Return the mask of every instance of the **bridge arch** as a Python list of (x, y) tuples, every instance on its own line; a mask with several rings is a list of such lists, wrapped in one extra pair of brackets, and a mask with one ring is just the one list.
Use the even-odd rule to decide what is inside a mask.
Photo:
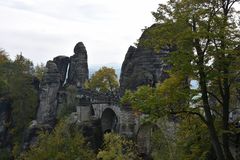
[(118, 118), (115, 112), (110, 108), (106, 108), (103, 112), (101, 117), (101, 121), (102, 131), (104, 133), (117, 131)]

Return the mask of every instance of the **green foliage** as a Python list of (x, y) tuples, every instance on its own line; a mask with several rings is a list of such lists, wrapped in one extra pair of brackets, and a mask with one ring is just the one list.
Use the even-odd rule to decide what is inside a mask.
[(88, 147), (85, 142), (83, 137), (79, 131), (72, 127), (68, 125), (63, 121), (62, 120), (55, 128), (51, 133), (46, 132), (40, 134), (38, 142), (36, 145), (31, 147), (30, 150), (25, 153), (24, 153), (17, 159), (22, 160), (45, 160), (49, 159), (54, 160), (94, 160), (95, 155), (94, 154)]
[(9, 65), (10, 60), (7, 54), (4, 50), (0, 50), (0, 96), (1, 98), (5, 97), (6, 98), (8, 94), (9, 90), (8, 92), (8, 82), (7, 82), (5, 73), (8, 71), (4, 70), (8, 67), (6, 66)]
[(104, 135), (104, 145), (102, 150), (100, 150), (97, 156), (98, 159), (107, 160), (139, 160), (142, 158), (138, 157), (138, 155), (136, 149), (136, 147), (132, 141), (124, 138), (119, 135), (112, 133), (108, 133)]
[[(231, 99), (236, 96), (236, 85), (240, 85), (235, 81), (238, 76), (239, 66), (239, 56), (240, 50), (237, 48), (240, 43), (239, 37), (240, 35), (239, 29), (237, 26), (237, 20), (234, 15), (237, 14), (232, 6), (237, 1), (233, 1), (229, 4), (230, 1), (222, 0), (224, 1), (199, 1), (183, 0), (179, 1), (175, 0), (170, 0), (167, 5), (163, 4), (160, 4), (158, 10), (153, 13), (157, 23), (153, 28), (148, 31), (149, 37), (142, 45), (149, 45), (159, 51), (161, 48), (176, 48), (176, 51), (169, 52), (169, 62), (172, 66), (172, 70), (170, 71), (173, 75), (177, 73), (200, 82), (200, 71), (204, 73), (206, 78), (205, 83), (207, 87), (207, 91), (215, 95), (214, 97), (218, 97), (218, 100), (224, 101), (224, 96), (227, 97), (228, 92), (224, 93), (226, 95), (221, 95), (221, 90), (224, 90), (224, 83), (229, 83), (231, 96)], [(194, 91), (202, 94), (201, 90)], [(200, 83), (200, 87), (204, 84)]]
[(10, 60), (8, 55), (4, 50), (0, 49), (0, 63), (3, 63), (11, 61)]
[(113, 68), (103, 67), (102, 68), (97, 71), (97, 72), (92, 75), (89, 81), (85, 83), (85, 88), (89, 89), (94, 90), (105, 93), (109, 92), (113, 94), (117, 91), (119, 87), (119, 83), (117, 77), (117, 76), (114, 69)]
[(40, 80), (42, 80), (43, 76), (46, 71), (46, 68), (44, 64), (42, 62), (40, 65), (36, 65), (34, 69), (34, 75)]
[(211, 144), (210, 139), (206, 125), (204, 125), (198, 117), (194, 116), (189, 116), (187, 117), (181, 121), (177, 134), (177, 146), (178, 154), (180, 159), (189, 160), (205, 160), (209, 158), (210, 154), (213, 154), (210, 152), (211, 148)]
[(17, 55), (14, 62), (18, 67), (18, 69), (24, 73), (33, 74), (34, 72), (34, 68), (33, 64), (31, 60), (27, 59), (23, 56), (22, 55), (22, 54), (18, 55)]
[(1, 149), (0, 147), (0, 159), (3, 160), (7, 160), (11, 159), (11, 151), (5, 148)]
[(179, 151), (177, 149), (177, 139), (180, 137), (176, 137), (176, 133), (175, 133), (178, 127), (178, 126), (173, 123), (168, 121), (168, 117), (162, 117), (164, 118), (160, 118), (156, 124), (159, 126), (152, 131), (151, 140), (151, 156), (152, 156), (154, 160), (173, 160), (180, 159), (179, 155), (180, 155)]
[(33, 120), (36, 112), (37, 102), (38, 104), (37, 91), (33, 85), (33, 75), (32, 77), (33, 67), (32, 62), (21, 55), (17, 56), (14, 62), (11, 61), (6, 54), (2, 53), (1, 56), (6, 58), (1, 58), (2, 60), (0, 64), (0, 93), (1, 97), (11, 103), (9, 110), (11, 111), (11, 118), (8, 124), (8, 130), (10, 134), (13, 138), (11, 140), (12, 145), (19, 146), (22, 140), (24, 129), (28, 126), (30, 121)]
[[(212, 152), (211, 144), (210, 139), (206, 125), (204, 125), (198, 117), (193, 115), (188, 115), (183, 118), (179, 124), (173, 126), (172, 127), (173, 123), (169, 122), (166, 117), (159, 119), (157, 123), (158, 125), (158, 129), (154, 131), (151, 139), (152, 143), (152, 152), (151, 154), (154, 160), (177, 160), (175, 159), (184, 160), (199, 160), (214, 159), (214, 152)], [(171, 128), (175, 128), (172, 131)]]
[(11, 82), (10, 88), (12, 99), (13, 99), (11, 107), (12, 107), (12, 122), (14, 127), (12, 130), (13, 134), (17, 134), (18, 135), (23, 132), (24, 128), (28, 127), (30, 121), (33, 120), (36, 112), (37, 102), (38, 98), (37, 97), (37, 92), (30, 83), (31, 83), (31, 77), (24, 77), (22, 74), (22, 77), (17, 78), (13, 79), (12, 78), (13, 82)]
[[(239, 1), (235, 0), (231, 1), (227, 0), (217, 1), (193, 0), (170, 0), (165, 4), (160, 4), (158, 10), (153, 13), (157, 23), (147, 31), (148, 37), (145, 41), (139, 43), (142, 45), (146, 45), (158, 51), (162, 49), (171, 49), (167, 60), (171, 66), (170, 75), (170, 79), (156, 87), (156, 89), (151, 89), (146, 87), (140, 88), (135, 93), (127, 92), (122, 102), (129, 105), (129, 104), (152, 117), (156, 120), (166, 114), (174, 114), (181, 115), (184, 121), (185, 115), (195, 115), (201, 120), (201, 129), (205, 125), (209, 131), (205, 133), (209, 136), (217, 158), (221, 160), (228, 159), (233, 159), (230, 151), (228, 142), (231, 131), (229, 125), (229, 113), (236, 104), (236, 89), (239, 88), (239, 65), (240, 59), (239, 55), (240, 33), (237, 16), (239, 16), (239, 12), (235, 12), (234, 5)], [(203, 157), (205, 152), (204, 147), (191, 145), (190, 152), (195, 153), (195, 157)], [(197, 80), (199, 83), (199, 88), (192, 90), (187, 87), (189, 80)], [(191, 121), (191, 125), (200, 125), (195, 121)], [(220, 137), (223, 144), (220, 144)], [(193, 156), (190, 154), (190, 160)]]
[(12, 118), (12, 122), (13, 128), (12, 126), (11, 132), (14, 136), (14, 141), (20, 141), (22, 137), (24, 129), (29, 126), (29, 122), (35, 118), (36, 109), (38, 101), (38, 98), (37, 91), (34, 87), (32, 83), (33, 83), (33, 76), (29, 73), (32, 73), (32, 69), (33, 69), (32, 63), (30, 60), (26, 59), (21, 55), (17, 57), (15, 61), (14, 61), (12, 70), (9, 72), (13, 72), (8, 76), (9, 91), (11, 96), (12, 102), (11, 109), (12, 107), (12, 113), (11, 111)]
[(149, 86), (142, 86), (138, 87), (137, 91), (132, 92), (130, 91), (126, 91), (124, 96), (123, 96), (121, 100), (121, 104), (124, 106), (129, 105), (135, 109), (139, 110), (144, 113), (148, 114), (148, 118), (153, 121), (157, 121), (160, 117), (164, 117), (168, 114), (175, 114), (185, 112), (186, 114), (194, 110), (194, 111), (198, 112), (199, 110), (194, 108), (190, 108), (188, 103), (190, 98), (192, 94), (190, 88), (186, 86), (184, 82), (184, 78), (181, 76), (175, 75), (171, 76), (161, 84), (157, 84), (156, 88), (153, 88)]

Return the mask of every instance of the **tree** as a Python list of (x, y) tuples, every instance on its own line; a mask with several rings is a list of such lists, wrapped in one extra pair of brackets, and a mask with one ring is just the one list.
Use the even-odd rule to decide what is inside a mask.
[(8, 117), (6, 121), (7, 125), (6, 125), (8, 133), (6, 134), (11, 135), (11, 142), (9, 142), (16, 150), (20, 151), (20, 146), (24, 132), (24, 131), (29, 124), (29, 122), (33, 120), (35, 115), (38, 101), (37, 95), (37, 91), (33, 85), (32, 66), (33, 68), (32, 62), (21, 55), (17, 56), (14, 62), (8, 59), (7, 55), (1, 54), (1, 57), (6, 57), (0, 63), (0, 100), (4, 100), (8, 102), (9, 106), (7, 109), (7, 113)]
[(212, 147), (208, 133), (207, 127), (201, 121), (197, 116), (193, 115), (190, 115), (185, 118), (181, 122), (176, 135), (177, 139), (176, 143), (177, 143), (177, 154), (179, 159), (189, 160), (196, 159), (211, 160), (216, 159), (214, 152), (212, 152)]
[(19, 70), (25, 73), (32, 74), (34, 73), (34, 69), (33, 62), (30, 60), (26, 58), (22, 55), (22, 53), (18, 55), (17, 55), (14, 62), (18, 67)]
[(12, 68), (9, 69), (8, 77), (9, 89), (11, 95), (12, 103), (11, 107), (12, 109), (11, 113), (12, 119), (13, 128), (12, 129), (12, 133), (15, 134), (14, 138), (18, 139), (21, 139), (21, 136), (24, 130), (29, 124), (31, 120), (33, 120), (35, 115), (38, 102), (38, 93), (33, 84), (33, 75), (32, 77), (33, 69), (33, 63), (28, 59), (21, 55), (17, 55), (15, 60), (12, 64)]
[(4, 63), (5, 62), (10, 61), (8, 54), (5, 52), (5, 50), (0, 49), (0, 63)]
[(114, 69), (113, 68), (103, 67), (102, 67), (95, 73), (94, 73), (89, 81), (85, 83), (85, 87), (89, 89), (95, 90), (100, 92), (107, 93), (109, 92), (114, 95), (114, 93), (118, 90), (119, 86), (119, 82), (118, 81), (117, 76)]
[(122, 159), (131, 160), (139, 160), (142, 158), (138, 157), (136, 147), (132, 141), (130, 140), (128, 140), (121, 136), (113, 133), (106, 133), (104, 136), (104, 145), (102, 151), (101, 149), (97, 155), (98, 160), (99, 159), (106, 160), (124, 160)]
[[(239, 72), (239, 55), (240, 33), (236, 17), (240, 14), (234, 10), (234, 5), (240, 0), (198, 0), (194, 1), (190, 0), (170, 0), (167, 5), (160, 4), (158, 10), (153, 13), (157, 23), (148, 33), (150, 38), (146, 39), (145, 45), (149, 45), (158, 51), (164, 48), (175, 48), (175, 51), (170, 51), (168, 61), (173, 68), (169, 71), (170, 79), (164, 82), (152, 93), (159, 98), (154, 100), (153, 95), (152, 100), (156, 102), (153, 106), (153, 111), (148, 107), (142, 105), (142, 110), (147, 111), (154, 116), (159, 104), (166, 113), (177, 114), (193, 114), (198, 116), (207, 127), (209, 136), (216, 155), (218, 160), (232, 160), (233, 158), (229, 148), (229, 137), (231, 132), (229, 122), (229, 114), (234, 106), (231, 106), (231, 103), (238, 92), (236, 90), (238, 86)], [(186, 78), (199, 81), (199, 88), (196, 90), (190, 90), (187, 86), (183, 87), (184, 86), (182, 82), (186, 81)], [(217, 127), (214, 122), (220, 120), (221, 131), (217, 134)], [(176, 89), (173, 89), (169, 84), (175, 85)], [(171, 83), (177, 80), (179, 85)], [(170, 91), (165, 90), (165, 88), (170, 88)], [(178, 96), (182, 96), (183, 100)], [(181, 102), (178, 105), (177, 101)], [(214, 105), (212, 101), (216, 102)]]
[(80, 160), (94, 160), (95, 156), (93, 152), (88, 147), (83, 137), (79, 131), (72, 126), (63, 121), (61, 121), (55, 128), (51, 133), (45, 132), (41, 133), (39, 137), (38, 143), (30, 148), (30, 150), (22, 154), (18, 159), (23, 160), (44, 160), (48, 159), (59, 160), (75, 160), (79, 159)]
[(169, 121), (168, 117), (164, 117), (159, 119), (157, 123), (157, 128), (153, 130), (151, 138), (152, 148), (151, 154), (154, 160), (177, 160), (175, 159), (184, 160), (211, 160), (215, 159), (212, 149), (209, 137), (207, 133), (208, 132), (206, 127), (197, 116), (193, 115), (189, 115), (182, 119), (181, 123), (177, 124)]
[(34, 69), (34, 76), (35, 76), (40, 80), (42, 80), (43, 74), (45, 73), (46, 69), (45, 65), (42, 63), (40, 65), (36, 65)]
[(7, 54), (4, 50), (0, 50), (0, 95), (1, 99), (3, 99), (7, 97), (8, 93), (8, 86), (4, 72), (5, 67), (8, 63), (9, 65), (10, 60)]

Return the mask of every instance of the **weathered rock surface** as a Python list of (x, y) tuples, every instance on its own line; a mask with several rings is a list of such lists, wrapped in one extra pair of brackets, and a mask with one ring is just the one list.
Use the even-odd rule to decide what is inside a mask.
[(83, 43), (82, 42), (78, 42), (80, 43), (77, 43), (74, 49), (74, 55), (70, 57), (70, 66), (69, 71), (68, 78), (67, 82), (72, 85), (74, 85), (81, 88), (83, 87), (84, 83), (88, 78), (89, 77), (89, 73), (87, 59), (87, 52), (85, 47)]
[(58, 56), (54, 58), (53, 61), (55, 64), (56, 64), (61, 76), (61, 87), (65, 81), (66, 76), (68, 67), (70, 60), (70, 58), (66, 56)]
[[(164, 60), (167, 56), (168, 50), (163, 50), (159, 52), (161, 53), (156, 53), (153, 49), (140, 45), (139, 44), (137, 48), (136, 48), (132, 46), (130, 47), (129, 48), (124, 61), (122, 65), (120, 79), (120, 91), (122, 96), (124, 94), (125, 89), (135, 90), (138, 86), (143, 85), (149, 85), (154, 86), (156, 83), (161, 82), (167, 78), (168, 78), (168, 76), (165, 71), (166, 70), (170, 68), (170, 66), (166, 64), (165, 60)], [(147, 38), (146, 34), (146, 30), (142, 35), (140, 39), (140, 42)]]
[(47, 70), (43, 77), (43, 79), (41, 83), (40, 84), (40, 91), (39, 100), (40, 102), (39, 107), (37, 113), (37, 122), (41, 124), (47, 124), (54, 125), (56, 116), (57, 108), (57, 97), (60, 86), (60, 84), (61, 76), (59, 72), (56, 64), (52, 61), (48, 61), (46, 66)]
[(23, 148), (20, 148), (24, 151), (28, 150), (30, 146), (33, 146), (37, 144), (38, 136), (39, 132), (44, 131), (48, 131), (49, 133), (52, 129), (52, 126), (51, 126), (47, 124), (37, 124), (39, 123), (35, 120), (33, 120), (30, 125), (25, 131), (24, 133), (23, 142), (21, 147)]
[(78, 129), (80, 133), (82, 133), (85, 139), (88, 144), (93, 150), (98, 151), (101, 146), (102, 146), (103, 136), (102, 132), (101, 131), (101, 125), (100, 120), (90, 120), (92, 121), (87, 121), (78, 123), (74, 123), (74, 128), (76, 128)]

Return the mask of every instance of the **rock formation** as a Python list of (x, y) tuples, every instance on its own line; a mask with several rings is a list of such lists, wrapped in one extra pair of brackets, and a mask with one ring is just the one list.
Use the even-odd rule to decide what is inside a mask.
[[(166, 64), (165, 59), (167, 55), (168, 51), (166, 50), (161, 50), (160, 53), (156, 53), (153, 49), (140, 45), (139, 44), (137, 48), (130, 46), (127, 53), (125, 57), (125, 59), (122, 65), (120, 79), (120, 94), (123, 95), (126, 89), (135, 90), (138, 86), (143, 85), (149, 85), (154, 86), (156, 83), (161, 82), (167, 78), (168, 76), (165, 71), (166, 70), (170, 68), (170, 66)], [(140, 39), (140, 43), (147, 38), (146, 34), (146, 30), (141, 37)]]
[(62, 86), (66, 79), (66, 76), (68, 67), (70, 60), (70, 58), (66, 56), (58, 56), (54, 58), (53, 61), (57, 66), (59, 73), (60, 71), (61, 79), (61, 86)]
[(40, 84), (40, 93), (39, 98), (40, 102), (39, 107), (37, 113), (37, 122), (41, 124), (47, 124), (54, 125), (56, 116), (57, 106), (57, 97), (60, 85), (61, 76), (59, 72), (56, 64), (52, 61), (48, 61), (46, 66), (47, 70), (43, 77), (43, 79), (41, 83)]
[(46, 131), (50, 133), (50, 132), (53, 128), (54, 127), (47, 124), (40, 124), (35, 120), (33, 120), (27, 129), (24, 131), (23, 142), (21, 147), (22, 151), (24, 151), (28, 150), (30, 146), (35, 145), (38, 141), (38, 136), (41, 131)]
[[(37, 123), (42, 125), (47, 124), (51, 126), (54, 126), (55, 121), (58, 108), (59, 105), (65, 102), (64, 100), (65, 96), (65, 90), (61, 87), (66, 81), (66, 77), (68, 77), (67, 82), (68, 84), (73, 85), (79, 87), (83, 87), (84, 82), (88, 79), (88, 74), (87, 53), (86, 49), (82, 41), (76, 44), (74, 51), (74, 55), (70, 57), (62, 56), (55, 57), (52, 61), (48, 61), (46, 66), (47, 70), (43, 77), (43, 79), (40, 85), (39, 101), (40, 101), (39, 107), (37, 113)], [(69, 70), (67, 69), (69, 64)]]
[(82, 42), (78, 42), (80, 43), (77, 43), (74, 49), (74, 55), (70, 57), (70, 66), (68, 76), (68, 80), (66, 81), (70, 84), (75, 85), (78, 87), (82, 88), (84, 84), (84, 82), (88, 79), (89, 73), (87, 59), (87, 52), (85, 47), (83, 43)]
[(32, 121), (32, 123), (26, 131), (24, 138), (24, 142), (22, 147), (25, 151), (30, 145), (35, 143), (37, 135), (39, 130), (46, 130), (50, 131), (54, 126), (56, 121), (56, 117), (60, 107), (60, 109), (64, 106), (67, 100), (67, 93), (66, 88), (62, 87), (66, 83), (78, 87), (82, 87), (84, 83), (88, 78), (87, 52), (82, 42), (79, 42), (74, 49), (74, 55), (70, 57), (64, 56), (58, 56), (53, 59), (53, 61), (48, 61), (46, 67), (47, 69), (40, 84), (39, 89), (39, 105), (36, 120)]

